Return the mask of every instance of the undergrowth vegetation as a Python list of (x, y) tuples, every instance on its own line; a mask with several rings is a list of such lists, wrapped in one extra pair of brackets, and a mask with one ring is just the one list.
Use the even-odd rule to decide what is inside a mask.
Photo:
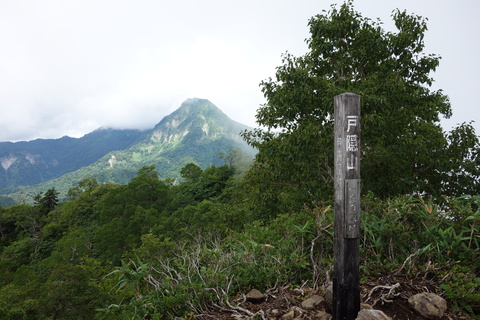
[[(284, 214), (268, 221), (256, 221), (246, 224), (243, 231), (231, 233), (222, 239), (212, 237), (207, 235), (199, 236), (189, 242), (171, 242), (147, 233), (142, 239), (142, 245), (133, 252), (127, 263), (113, 272), (124, 295), (123, 304), (103, 309), (105, 319), (110, 315), (155, 315), (160, 318), (200, 313), (213, 304), (227, 305), (229, 296), (255, 288), (263, 290), (285, 284), (300, 286), (307, 284), (314, 287), (320, 286), (330, 279), (333, 261), (333, 213), (330, 206), (320, 206), (294, 214)], [(364, 281), (388, 274), (400, 274), (412, 279), (419, 277), (426, 278), (438, 284), (439, 294), (443, 294), (455, 308), (477, 315), (480, 310), (480, 247), (478, 197), (467, 199), (455, 199), (447, 205), (440, 207), (418, 196), (397, 198), (383, 201), (367, 197), (363, 204), (362, 245), (361, 274)]]
[[(245, 186), (235, 178), (235, 167), (223, 166), (200, 170), (180, 183), (159, 180), (153, 167), (144, 167), (128, 185), (99, 185), (92, 179), (84, 180), (79, 189), (72, 190), (70, 202), (58, 204), (53, 190), (39, 198), (35, 206), (19, 205), (0, 208), (1, 245), (0, 262), (0, 319), (172, 319), (176, 317), (188, 319), (214, 306), (228, 306), (231, 297), (254, 288), (261, 290), (283, 285), (320, 287), (331, 281), (333, 258), (333, 209), (329, 202), (316, 203), (295, 212), (272, 215), (268, 218), (256, 216), (242, 190)], [(364, 282), (382, 275), (400, 275), (410, 279), (423, 278), (432, 281), (451, 306), (473, 314), (480, 313), (480, 196), (452, 198), (440, 204), (421, 196), (401, 196), (381, 200), (368, 193), (362, 199), (361, 254), (361, 277)]]

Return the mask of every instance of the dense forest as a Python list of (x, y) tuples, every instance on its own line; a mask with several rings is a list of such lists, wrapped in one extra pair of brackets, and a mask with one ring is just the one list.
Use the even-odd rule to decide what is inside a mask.
[(460, 310), (477, 319), (480, 311), (480, 142), (470, 123), (461, 124), (450, 132), (444, 132), (439, 124), (440, 116), (449, 117), (452, 111), (448, 98), (441, 90), (431, 91), (432, 75), (439, 63), (439, 56), (423, 53), (426, 22), (424, 18), (398, 11), (391, 14), (398, 32), (385, 32), (379, 23), (363, 17), (354, 10), (352, 1), (313, 17), (309, 23), (311, 38), (306, 40), (310, 51), (301, 58), (286, 54), (273, 79), (262, 81), (261, 87), (267, 101), (257, 112), (257, 122), (262, 128), (243, 132), (244, 139), (259, 151), (248, 169), (235, 150), (218, 155), (225, 164), (203, 168), (192, 162), (180, 168), (180, 179), (160, 179), (154, 165), (144, 165), (127, 184), (100, 183), (90, 176), (69, 190), (67, 202), (59, 202), (55, 187), (33, 197), (36, 203), (0, 207), (0, 319), (189, 319), (230, 305), (230, 298), (254, 288), (261, 290), (282, 286), (320, 288), (331, 282), (333, 254), (333, 97), (344, 92), (361, 94), (361, 161), (362, 183), (360, 242), (360, 282), (366, 283), (383, 276), (398, 277), (403, 285), (420, 280), (446, 299), (451, 310)]
[[(280, 284), (299, 286), (307, 282), (313, 287), (322, 285), (331, 271), (333, 260), (333, 210), (329, 202), (318, 202), (295, 213), (280, 214), (267, 218), (261, 217), (244, 190), (248, 187), (239, 178), (233, 164), (203, 169), (190, 163), (182, 169), (183, 182), (174, 185), (171, 180), (159, 180), (153, 166), (143, 167), (127, 185), (99, 184), (93, 179), (86, 179), (70, 192), (70, 201), (58, 204), (54, 188), (37, 197), (35, 205), (18, 205), (0, 208), (1, 251), (0, 256), (0, 319), (172, 319), (177, 316), (187, 319), (236, 294), (254, 288), (264, 290)], [(451, 198), (441, 206), (422, 196), (398, 196), (382, 201), (368, 193), (362, 201), (361, 260), (362, 282), (388, 274), (400, 274), (408, 278), (424, 277), (437, 284), (438, 291), (446, 297), (451, 306), (475, 314), (480, 313), (480, 239), (478, 231), (480, 224), (479, 197)]]

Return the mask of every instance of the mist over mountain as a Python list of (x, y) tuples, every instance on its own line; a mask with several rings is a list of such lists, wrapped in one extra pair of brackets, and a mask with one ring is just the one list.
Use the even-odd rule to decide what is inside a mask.
[(0, 194), (9, 194), (15, 202), (24, 201), (26, 195), (34, 195), (53, 187), (64, 195), (71, 188), (86, 177), (97, 179), (99, 183), (115, 183), (124, 184), (131, 180), (142, 166), (155, 165), (160, 178), (178, 178), (182, 167), (189, 163), (194, 163), (203, 168), (213, 165), (221, 165), (225, 162), (220, 158), (219, 153), (227, 154), (232, 149), (239, 150), (245, 156), (253, 158), (255, 150), (247, 145), (240, 135), (243, 130), (250, 128), (232, 120), (211, 102), (205, 99), (187, 99), (177, 110), (162, 119), (153, 129), (144, 131), (128, 130), (100, 129), (79, 138), (64, 137), (59, 139), (54, 139), (12, 143), (8, 142), (0, 143)]

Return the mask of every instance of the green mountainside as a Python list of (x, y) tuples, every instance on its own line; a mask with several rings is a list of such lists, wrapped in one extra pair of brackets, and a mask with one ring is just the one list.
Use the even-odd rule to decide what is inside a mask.
[(240, 132), (246, 129), (251, 129), (230, 119), (218, 108), (208, 100), (200, 99), (188, 99), (176, 111), (162, 119), (147, 136), (144, 140), (134, 145), (123, 153), (113, 154), (117, 163), (112, 166), (127, 166), (134, 164), (136, 169), (132, 172), (132, 177), (136, 174), (136, 170), (143, 165), (155, 165), (161, 178), (173, 178), (178, 177), (179, 169), (191, 162), (195, 163), (203, 168), (213, 165), (220, 165), (224, 163), (219, 157), (219, 153), (224, 153), (231, 149), (239, 149), (251, 156), (255, 155), (254, 150), (246, 144), (240, 136)]
[(133, 178), (141, 167), (155, 165), (160, 178), (180, 178), (180, 169), (189, 163), (194, 163), (203, 168), (213, 165), (220, 165), (224, 163), (219, 154), (227, 154), (231, 149), (240, 150), (242, 154), (252, 158), (255, 152), (242, 139), (238, 133), (249, 128), (230, 119), (221, 110), (208, 100), (195, 98), (186, 100), (177, 110), (163, 119), (149, 132), (144, 133), (143, 137), (134, 144), (123, 150), (110, 151), (93, 163), (56, 178), (34, 186), (24, 187), (9, 196), (16, 202), (30, 201), (30, 196), (54, 188), (60, 192), (60, 199), (64, 197), (69, 189), (76, 186), (79, 182), (87, 177), (96, 178), (99, 183), (107, 183), (111, 182), (125, 184)]
[(63, 137), (58, 139), (39, 139), (31, 141), (11, 142), (0, 142), (0, 194), (10, 193), (20, 186), (28, 186), (40, 183), (59, 177), (64, 174), (91, 164), (109, 152), (127, 148), (143, 136), (146, 132), (138, 130), (120, 130), (100, 128), (80, 138)]

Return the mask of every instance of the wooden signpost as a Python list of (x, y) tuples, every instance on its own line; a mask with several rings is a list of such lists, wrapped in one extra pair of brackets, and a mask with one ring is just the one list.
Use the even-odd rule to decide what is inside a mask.
[(345, 93), (334, 97), (335, 144), (334, 149), (334, 162), (335, 166), (334, 173), (335, 202), (334, 233), (334, 270), (333, 293), (333, 320), (355, 320), (360, 309), (359, 266), (359, 243), (360, 221), (360, 96), (352, 93)]

